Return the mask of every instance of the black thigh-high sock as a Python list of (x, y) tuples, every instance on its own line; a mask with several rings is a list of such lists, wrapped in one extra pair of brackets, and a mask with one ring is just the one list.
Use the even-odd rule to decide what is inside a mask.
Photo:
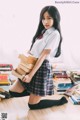
[(60, 98), (62, 99), (56, 100), (48, 100), (44, 99), (46, 100), (41, 100), (39, 103), (35, 104), (30, 104), (28, 103), (29, 108), (33, 110), (38, 109), (49, 108), (49, 107), (62, 105), (68, 102), (66, 98), (64, 97)]
[(26, 89), (24, 91), (20, 93), (11, 91), (9, 89), (9, 92), (12, 98), (13, 97), (18, 97), (29, 96), (31, 94), (29, 93), (28, 93)]

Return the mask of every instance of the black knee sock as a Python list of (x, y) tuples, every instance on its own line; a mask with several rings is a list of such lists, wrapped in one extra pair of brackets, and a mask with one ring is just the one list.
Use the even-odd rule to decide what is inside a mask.
[(4, 96), (6, 100), (7, 99), (11, 98), (11, 96), (9, 92), (7, 91), (3, 91), (5, 92), (0, 92), (0, 94)]
[(13, 97), (18, 97), (29, 96), (31, 94), (26, 91), (28, 90), (24, 90), (24, 91), (20, 93), (11, 91), (9, 89), (9, 92), (12, 98)]
[(60, 98), (62, 99), (56, 100), (48, 100), (44, 99), (46, 100), (41, 100), (39, 103), (35, 104), (28, 104), (29, 108), (33, 110), (38, 109), (49, 108), (49, 107), (62, 105), (68, 102), (66, 98), (64, 97)]

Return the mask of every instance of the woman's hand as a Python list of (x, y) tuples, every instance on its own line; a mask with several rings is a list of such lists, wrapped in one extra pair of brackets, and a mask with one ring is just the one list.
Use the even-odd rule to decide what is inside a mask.
[(24, 82), (29, 83), (31, 81), (32, 77), (31, 78), (29, 74), (25, 76), (24, 76), (22, 80)]

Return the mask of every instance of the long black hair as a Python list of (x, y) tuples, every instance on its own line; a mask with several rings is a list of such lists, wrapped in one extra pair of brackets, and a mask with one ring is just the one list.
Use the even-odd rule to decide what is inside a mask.
[(56, 57), (58, 57), (61, 53), (61, 46), (62, 38), (60, 26), (60, 14), (58, 10), (55, 6), (47, 6), (43, 8), (40, 14), (39, 24), (36, 32), (33, 38), (32, 43), (30, 50), (31, 50), (32, 47), (37, 37), (41, 34), (42, 30), (44, 30), (44, 27), (42, 23), (43, 16), (45, 12), (48, 12), (51, 17), (53, 18), (54, 22), (53, 27), (58, 30), (58, 31), (60, 34), (60, 40), (57, 52), (55, 56)]

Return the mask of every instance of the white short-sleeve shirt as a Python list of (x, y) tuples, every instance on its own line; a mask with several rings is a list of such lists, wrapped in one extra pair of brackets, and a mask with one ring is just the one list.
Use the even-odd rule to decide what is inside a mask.
[(55, 55), (57, 51), (60, 40), (60, 35), (58, 31), (59, 30), (57, 30), (53, 27), (52, 27), (47, 30), (46, 31), (43, 35), (44, 36), (40, 39), (37, 38), (34, 44), (33, 45), (31, 50), (30, 53), (37, 58), (39, 58), (39, 57), (41, 53), (44, 49), (50, 49), (51, 51), (49, 55), (48, 55), (46, 59), (50, 61), (51, 61), (51, 58), (52, 60)]

